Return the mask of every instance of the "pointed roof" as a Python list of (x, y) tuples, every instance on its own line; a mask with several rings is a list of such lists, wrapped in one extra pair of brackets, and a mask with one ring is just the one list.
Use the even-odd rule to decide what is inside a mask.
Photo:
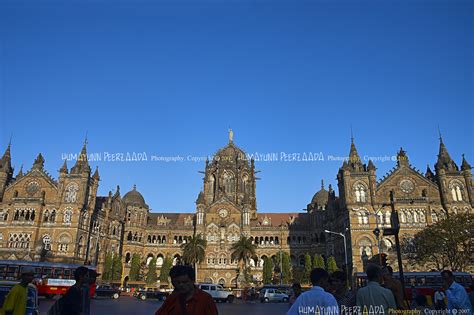
[(439, 139), (440, 141), (438, 158), (436, 163), (435, 166), (436, 170), (440, 170), (441, 169), (449, 171), (457, 171), (459, 170), (457, 165), (456, 164), (451, 158), (449, 154), (441, 136), (441, 134)]
[(75, 164), (71, 169), (71, 174), (79, 174), (85, 172), (91, 173), (91, 169), (88, 162), (87, 151), (86, 147), (87, 143), (87, 138), (86, 138), (83, 145), (81, 152), (77, 158), (77, 160)]
[(428, 163), (426, 173), (425, 172), (425, 177), (431, 180), (434, 180), (435, 176), (430, 167)]
[(196, 204), (205, 204), (205, 199), (203, 191), (200, 191), (198, 195), (198, 197), (196, 201)]
[(353, 137), (351, 137), (351, 143), (349, 157), (347, 163), (343, 163), (343, 168), (346, 169), (354, 171), (364, 171), (364, 164), (362, 163), (359, 155), (356, 148)]
[(94, 173), (92, 177), (93, 179), (97, 179), (98, 180), (100, 178), (98, 170), (98, 166), (97, 165)]
[(470, 164), (469, 164), (465, 158), (465, 156), (466, 155), (462, 154), (462, 160), (461, 169), (462, 171), (471, 170), (472, 168)]
[(4, 154), (0, 160), (0, 169), (4, 170), (5, 171), (10, 172), (12, 171), (11, 160), (11, 139)]
[(369, 171), (375, 171), (376, 169), (375, 165), (373, 164), (372, 160), (369, 160), (368, 165), (368, 167), (367, 167)]
[(32, 169), (34, 169), (43, 170), (45, 161), (41, 153), (40, 152), (34, 162)]
[(66, 173), (66, 174), (68, 173), (67, 160), (65, 159), (63, 164), (59, 171), (61, 172), (59, 173)]
[(22, 177), (23, 177), (23, 165), (21, 165), (20, 169), (16, 177), (16, 179), (18, 179)]

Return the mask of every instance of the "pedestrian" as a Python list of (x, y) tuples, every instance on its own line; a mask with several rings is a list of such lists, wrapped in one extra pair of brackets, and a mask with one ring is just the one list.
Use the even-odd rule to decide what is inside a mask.
[(313, 287), (309, 290), (300, 294), (287, 313), (287, 315), (297, 315), (313, 313), (315, 314), (338, 315), (339, 313), (339, 308), (336, 300), (333, 295), (325, 291), (329, 289), (329, 275), (326, 270), (319, 268), (314, 268), (310, 274), (310, 279)]
[(418, 294), (415, 299), (416, 306), (412, 309), (420, 311), (419, 314), (422, 314), (426, 312), (426, 310), (429, 310), (430, 308), (428, 305), (426, 296), (422, 294)]
[(294, 283), (291, 288), (292, 288), (292, 294), (289, 300), (289, 306), (291, 307), (299, 296), (300, 296), (302, 292), (302, 288), (300, 284), (301, 283)]
[(331, 274), (330, 282), (331, 281), (332, 294), (333, 294), (339, 306), (341, 314), (350, 312), (348, 311), (356, 305), (356, 297), (353, 291), (348, 290), (346, 278), (346, 274), (341, 271), (336, 271)]
[(31, 266), (26, 266), (21, 269), (21, 279), (19, 284), (14, 285), (7, 295), (4, 302), (1, 310), (1, 314), (10, 315), (23, 315), (26, 313), (27, 297), (28, 284), (32, 282), (34, 278), (34, 270)]
[(85, 283), (89, 284), (89, 270), (86, 266), (81, 266), (74, 270), (75, 284), (71, 286), (67, 292), (62, 299), (60, 310), (60, 315), (85, 315), (84, 310), (83, 291), (84, 293), (83, 287)]
[(83, 283), (81, 290), (82, 299), (83, 311), (84, 315), (90, 315), (90, 304), (91, 298), (90, 291), (91, 285), (93, 285), (96, 281), (97, 276), (100, 275), (94, 270), (89, 268), (88, 273), (88, 281)]
[(442, 289), (441, 287), (436, 290), (433, 298), (434, 302), (435, 309), (438, 310), (444, 310), (447, 308), (446, 305), (445, 301), (446, 297), (445, 293), (443, 291), (443, 287)]
[(169, 273), (174, 289), (173, 293), (167, 297), (165, 301), (160, 308), (156, 311), (155, 315), (217, 315), (218, 313), (216, 305), (212, 297), (207, 293), (195, 286), (195, 272), (193, 268), (189, 266), (177, 265), (172, 267)]
[(464, 287), (454, 281), (454, 276), (452, 272), (448, 270), (443, 270), (441, 274), (443, 285), (448, 301), (448, 311), (452, 314), (456, 313), (468, 315), (472, 315), (472, 306), (466, 291)]
[(393, 269), (391, 266), (387, 266), (382, 269), (383, 282), (383, 286), (391, 291), (394, 296), (397, 307), (397, 308), (402, 310), (407, 308), (404, 298), (403, 290), (401, 282), (393, 277)]
[(388, 314), (390, 310), (396, 310), (396, 304), (395, 299), (391, 291), (381, 286), (382, 281), (383, 281), (381, 268), (377, 265), (373, 264), (368, 264), (366, 271), (368, 282), (366, 286), (359, 289), (357, 293), (356, 302), (360, 310), (363, 314), (369, 313), (370, 314), (382, 314), (380, 313)]

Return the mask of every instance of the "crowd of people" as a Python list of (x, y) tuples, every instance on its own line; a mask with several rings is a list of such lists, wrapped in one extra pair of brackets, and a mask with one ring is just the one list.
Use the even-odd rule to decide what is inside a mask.
[(399, 280), (393, 278), (393, 269), (389, 266), (382, 268), (372, 263), (366, 267), (367, 285), (355, 291), (348, 289), (344, 272), (337, 271), (330, 275), (324, 269), (314, 269), (311, 273), (312, 288), (301, 294), (301, 287), (298, 283), (292, 286), (296, 289), (290, 299), (290, 308), (286, 315), (317, 314), (422, 314), (473, 314), (474, 294), (474, 287), (472, 284), (469, 296), (464, 287), (456, 282), (453, 273), (447, 270), (441, 272), (443, 287), (437, 289), (434, 295), (432, 304), (430, 305), (426, 296), (422, 294), (417, 294), (416, 289), (412, 288), (412, 300), (410, 304), (404, 297), (403, 288)]
[[(412, 288), (412, 302), (408, 303), (404, 297), (402, 284), (393, 277), (393, 270), (389, 267), (382, 268), (374, 264), (369, 264), (366, 269), (368, 284), (356, 291), (349, 290), (345, 274), (339, 270), (330, 275), (325, 269), (316, 268), (311, 271), (310, 277), (312, 288), (304, 292), (300, 284), (296, 283), (292, 286), (293, 293), (289, 300), (289, 309), (286, 315), (321, 314), (331, 315), (348, 314), (404, 314), (430, 314), (429, 310), (440, 311), (433, 314), (473, 315), (474, 288), (473, 284), (469, 296), (464, 287), (456, 282), (453, 273), (447, 270), (441, 272), (443, 286), (437, 289), (433, 297), (433, 302), (430, 306), (425, 295), (419, 294)], [(213, 298), (195, 285), (195, 270), (189, 266), (178, 265), (171, 268), (169, 274), (174, 290), (157, 311), (154, 315), (217, 315), (218, 311)], [(48, 315), (90, 315), (90, 296), (89, 292), (90, 284), (95, 282), (97, 274), (94, 270), (81, 266), (74, 271), (75, 283), (64, 296), (57, 300), (48, 312)], [(21, 280), (9, 292), (0, 311), (1, 315), (24, 315), (26, 311), (28, 285), (34, 280), (34, 268), (24, 267), (21, 272)]]

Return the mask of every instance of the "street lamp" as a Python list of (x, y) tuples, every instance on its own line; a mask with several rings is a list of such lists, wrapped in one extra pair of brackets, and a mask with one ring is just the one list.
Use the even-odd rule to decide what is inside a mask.
[(346, 238), (345, 234), (348, 230), (348, 228), (346, 228), (344, 232), (345, 233), (333, 232), (335, 231), (326, 230), (324, 231), (325, 233), (338, 235), (343, 237), (344, 244), (345, 262), (346, 276), (347, 284), (349, 284), (349, 269), (348, 262), (347, 249)]

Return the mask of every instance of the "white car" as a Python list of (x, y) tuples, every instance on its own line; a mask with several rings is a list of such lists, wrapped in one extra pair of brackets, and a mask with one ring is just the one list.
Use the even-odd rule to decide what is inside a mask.
[(213, 299), (217, 302), (227, 302), (232, 303), (235, 297), (232, 293), (232, 292), (225, 290), (221, 285), (215, 284), (197, 284), (197, 287), (202, 290), (211, 295)]
[(285, 293), (277, 289), (271, 288), (265, 288), (261, 290), (260, 295), (260, 301), (263, 303), (273, 301), (282, 302), (286, 302), (289, 300), (289, 296)]

